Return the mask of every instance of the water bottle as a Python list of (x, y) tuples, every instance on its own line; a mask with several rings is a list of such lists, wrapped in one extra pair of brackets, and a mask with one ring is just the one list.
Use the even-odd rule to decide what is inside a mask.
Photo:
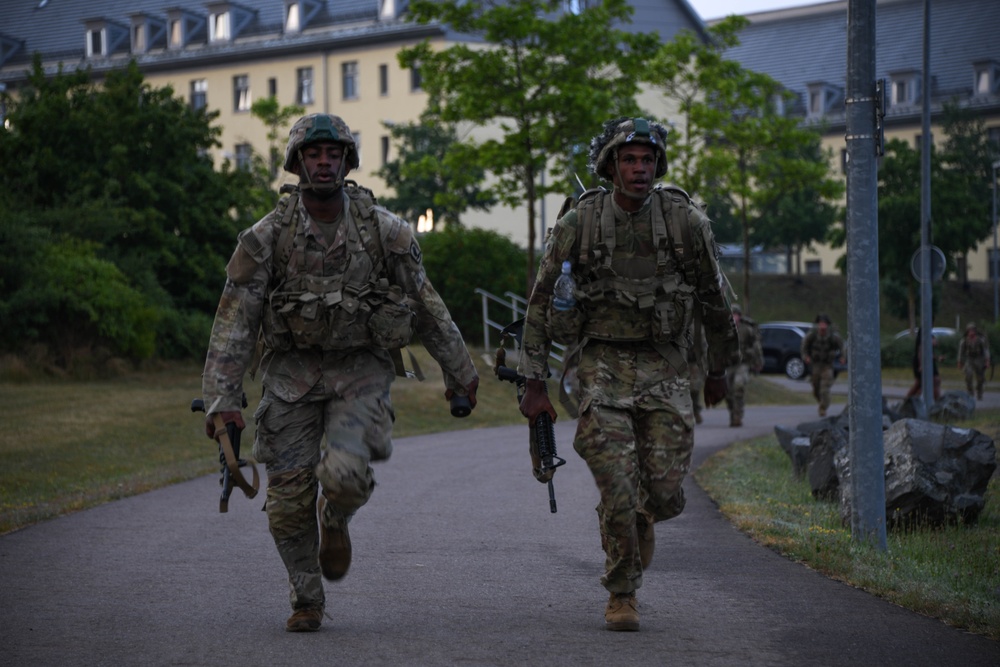
[(562, 264), (561, 274), (556, 281), (553, 290), (553, 300), (552, 304), (554, 309), (560, 311), (567, 311), (573, 309), (576, 303), (574, 293), (576, 285), (571, 273), (572, 266), (570, 261), (564, 261)]

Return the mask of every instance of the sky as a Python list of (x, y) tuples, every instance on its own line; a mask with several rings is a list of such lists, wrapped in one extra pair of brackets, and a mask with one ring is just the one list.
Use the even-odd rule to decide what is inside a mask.
[(747, 14), (756, 12), (815, 4), (826, 0), (688, 0), (689, 4), (696, 10), (703, 20), (719, 18), (732, 14)]

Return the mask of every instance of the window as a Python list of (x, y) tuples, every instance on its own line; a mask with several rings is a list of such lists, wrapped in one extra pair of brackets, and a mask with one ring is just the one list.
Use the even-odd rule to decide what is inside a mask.
[(277, 97), (277, 78), (268, 78), (268, 97)]
[(390, 142), (390, 138), (387, 134), (380, 137), (381, 153), (381, 164), (383, 165), (387, 164), (389, 160)]
[(1000, 151), (1000, 126), (995, 126), (987, 128), (987, 137), (988, 141), (993, 147), (995, 151)]
[(357, 61), (342, 62), (342, 98), (346, 100), (358, 99), (358, 65)]
[(105, 55), (104, 49), (105, 35), (103, 29), (93, 29), (88, 31), (87, 36), (87, 57), (101, 56)]
[(252, 146), (248, 143), (236, 144), (235, 151), (236, 168), (242, 170), (249, 170), (251, 165)]
[(422, 90), (422, 77), (420, 72), (419, 67), (415, 67), (410, 70), (410, 76), (411, 92), (417, 92)]
[(301, 29), (300, 20), (300, 9), (298, 3), (291, 3), (286, 6), (286, 11), (285, 32), (297, 32)]
[(361, 131), (352, 131), (353, 138), (354, 138), (360, 164), (362, 161), (362, 148)]
[(805, 265), (806, 273), (809, 275), (818, 275), (822, 273), (821, 268), (821, 260), (806, 260)]
[(915, 104), (920, 93), (919, 78), (919, 74), (912, 72), (899, 72), (890, 74), (891, 80), (889, 95), (889, 106), (906, 106)]
[(224, 11), (216, 14), (212, 14), (210, 18), (210, 41), (228, 41), (230, 37), (230, 15), (228, 11)]
[(379, 94), (382, 96), (388, 96), (388, 66), (385, 64), (379, 64)]
[(297, 68), (297, 93), (296, 95), (297, 103), (301, 105), (309, 105), (314, 102), (313, 71), (313, 67)]
[(192, 109), (197, 110), (205, 108), (207, 104), (207, 79), (197, 79), (190, 82), (190, 105)]
[(234, 111), (241, 112), (249, 111), (251, 106), (249, 79), (248, 75), (241, 75), (233, 77), (234, 101)]
[(135, 25), (133, 28), (133, 32), (132, 49), (133, 53), (145, 53), (147, 49), (145, 36), (146, 36), (145, 25)]
[(984, 61), (974, 63), (974, 95), (991, 95), (1000, 91), (1000, 64), (993, 61)]
[(997, 276), (998, 262), (998, 253), (991, 248), (988, 248), (987, 254), (989, 263), (988, 272), (988, 277), (991, 281)]
[(175, 48), (183, 46), (183, 23), (181, 19), (174, 19), (170, 21), (169, 30), (169, 43), (170, 47)]

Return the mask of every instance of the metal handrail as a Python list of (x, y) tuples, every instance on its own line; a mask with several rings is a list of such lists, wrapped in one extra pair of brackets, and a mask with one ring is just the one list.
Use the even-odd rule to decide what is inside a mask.
[[(490, 337), (490, 330), (502, 331), (509, 323), (498, 322), (490, 317), (489, 306), (491, 302), (510, 308), (511, 321), (515, 321), (527, 313), (527, 298), (509, 291), (505, 293), (505, 299), (480, 288), (475, 288), (475, 292), (481, 296), (482, 302), (482, 309), (484, 340), (484, 348), (487, 353), (491, 350)], [(562, 365), (566, 346), (553, 342), (550, 351), (550, 358)]]

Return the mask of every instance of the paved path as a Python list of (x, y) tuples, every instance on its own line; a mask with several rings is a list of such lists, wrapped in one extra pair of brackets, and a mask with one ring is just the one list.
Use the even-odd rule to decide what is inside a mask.
[[(531, 478), (523, 425), (401, 439), (391, 460), (376, 467), (377, 492), (351, 525), (356, 561), (344, 581), (327, 585), (329, 616), (320, 632), (302, 635), (283, 632), (289, 610), (283, 570), (268, 533), (259, 498), (250, 502), (235, 492), (227, 515), (217, 514), (217, 479), (210, 476), (111, 503), (0, 537), (0, 666), (81, 665), (390, 665), (394, 667), (442, 665), (813, 665), (1000, 666), (1000, 643), (960, 631), (887, 603), (786, 560), (734, 530), (689, 476), (685, 486), (689, 505), (679, 518), (657, 527), (657, 552), (640, 591), (642, 632), (610, 633), (603, 630), (604, 589), (598, 584), (602, 560), (594, 509), (598, 497), (588, 471), (570, 447), (572, 423), (559, 423), (556, 437), (568, 462), (555, 476), (559, 513), (550, 514), (545, 487)], [(750, 408), (743, 428), (731, 430), (725, 410), (711, 409), (696, 434), (696, 464), (734, 439), (770, 433), (775, 424), (793, 425), (814, 417), (814, 406)]]

